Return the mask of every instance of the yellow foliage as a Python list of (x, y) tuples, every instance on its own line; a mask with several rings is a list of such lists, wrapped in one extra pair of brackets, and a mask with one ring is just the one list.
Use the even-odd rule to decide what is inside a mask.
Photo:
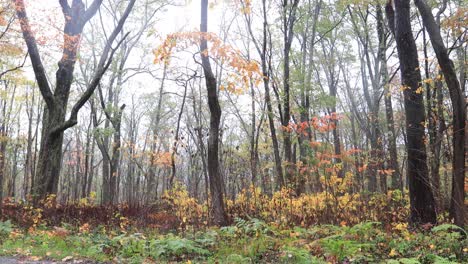
[(387, 255), (390, 257), (394, 257), (398, 255), (397, 251), (396, 250), (392, 248), (389, 254)]
[(47, 208), (53, 208), (55, 207), (57, 203), (56, 202), (56, 195), (54, 194), (49, 194), (44, 200), (44, 207)]
[(465, 18), (468, 17), (468, 7), (464, 7), (460, 6), (454, 14), (444, 19), (441, 24), (442, 28), (451, 30), (451, 33), (456, 36), (461, 35), (468, 26), (468, 20)]
[(424, 90), (424, 89), (421, 85), (420, 88), (419, 86), (415, 92), (417, 94), (421, 94)]
[(125, 232), (125, 230), (129, 227), (130, 223), (130, 221), (127, 217), (121, 216), (119, 219), (119, 224), (121, 231)]
[(87, 223), (83, 224), (83, 225), (79, 227), (79, 232), (85, 234), (89, 233), (90, 231), (90, 225)]
[(180, 183), (176, 183), (174, 187), (164, 193), (162, 198), (169, 202), (172, 210), (182, 224), (189, 224), (195, 222), (203, 216), (204, 209), (202, 204), (198, 203), (196, 199), (189, 196), (188, 191)]
[[(322, 176), (320, 181), (322, 192), (298, 195), (292, 189), (283, 188), (270, 195), (264, 193), (259, 187), (251, 186), (241, 191), (233, 200), (229, 199), (226, 202), (226, 209), (231, 218), (256, 217), (277, 226), (284, 226), (297, 225), (308, 226), (321, 223), (330, 223), (351, 226), (363, 221), (374, 221), (396, 223), (392, 228), (403, 231), (407, 227), (402, 222), (406, 220), (409, 211), (408, 202), (402, 195), (401, 191), (390, 191), (386, 194), (362, 195), (358, 193), (352, 193), (354, 175), (348, 172), (343, 179), (334, 175), (327, 177)], [(195, 199), (190, 197), (186, 189), (178, 183), (172, 190), (166, 192), (163, 197), (170, 203), (172, 211), (183, 225), (205, 222), (207, 216), (206, 203), (200, 203)], [(404, 236), (410, 236), (406, 232)]]
[(434, 80), (429, 78), (430, 79), (424, 79), (423, 82), (427, 84), (433, 84)]
[(353, 183), (353, 175), (347, 172), (344, 178), (340, 178), (335, 175), (328, 177), (321, 176), (322, 192), (297, 196), (293, 190), (284, 188), (272, 194), (271, 197), (261, 192), (260, 188), (256, 188), (252, 186), (244, 190), (237, 196), (235, 200), (228, 200), (227, 205), (228, 211), (233, 217), (256, 216), (268, 221), (275, 222), (280, 225), (289, 225), (293, 223), (304, 225), (308, 225), (330, 221), (335, 222), (335, 224), (350, 225), (356, 224), (363, 220), (382, 221), (386, 219), (381, 219), (383, 214), (392, 213), (388, 211), (390, 204), (395, 204), (395, 211), (399, 211), (399, 214), (391, 215), (395, 221), (405, 219), (407, 211), (396, 207), (400, 206), (407, 207), (407, 201), (400, 197), (389, 192), (389, 195), (381, 194), (375, 194), (370, 197), (364, 197), (357, 193), (350, 193)]
[(78, 205), (82, 207), (84, 207), (95, 204), (96, 198), (96, 192), (90, 192), (90, 193), (89, 197), (82, 198), (78, 201)]

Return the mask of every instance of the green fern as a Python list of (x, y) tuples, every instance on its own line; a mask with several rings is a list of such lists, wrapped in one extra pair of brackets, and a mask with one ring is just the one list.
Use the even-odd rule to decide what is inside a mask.
[(431, 231), (434, 232), (439, 232), (443, 231), (450, 232), (456, 231), (460, 232), (464, 234), (464, 237), (467, 237), (468, 234), (467, 233), (464, 229), (458, 226), (451, 224), (443, 224), (432, 228)]
[(150, 251), (150, 255), (156, 259), (165, 258), (175, 258), (180, 257), (184, 255), (191, 255), (206, 256), (210, 254), (210, 253), (207, 249), (203, 248), (196, 242), (185, 238), (180, 238), (172, 235), (161, 239), (155, 240), (151, 240), (149, 244)]

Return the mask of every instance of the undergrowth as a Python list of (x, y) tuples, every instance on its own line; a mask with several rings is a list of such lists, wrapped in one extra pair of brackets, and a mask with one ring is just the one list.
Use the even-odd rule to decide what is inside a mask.
[(41, 225), (34, 228), (24, 229), (7, 222), (0, 222), (0, 235), (1, 239), (0, 254), (26, 256), (36, 260), (42, 259), (61, 260), (86, 259), (98, 262), (121, 263), (167, 263), (171, 262), (190, 263), (466, 263), (468, 259), (468, 250), (465, 230), (450, 224), (439, 225), (423, 232), (410, 231), (405, 223), (395, 223), (390, 230), (385, 230), (380, 222), (365, 222), (352, 226), (319, 225), (308, 228), (297, 227), (287, 228), (270, 224), (256, 218), (246, 219), (236, 218), (233, 225), (221, 228), (193, 229), (189, 228), (180, 232), (159, 233), (156, 229), (139, 230), (129, 226), (125, 229), (110, 229), (104, 226), (97, 227), (65, 225), (53, 228)]
[[(283, 227), (291, 227), (296, 226), (307, 227), (319, 224), (353, 225), (366, 221), (379, 221), (386, 226), (396, 222), (402, 222), (407, 220), (409, 212), (408, 194), (397, 190), (389, 191), (385, 194), (379, 193), (352, 193), (353, 179), (351, 173), (343, 178), (333, 177), (323, 179), (322, 192), (297, 196), (291, 189), (284, 188), (270, 195), (264, 193), (258, 188), (252, 186), (240, 192), (234, 199), (226, 201), (226, 210), (231, 220), (238, 218), (256, 218), (271, 224)], [(2, 220), (10, 220), (21, 227), (29, 227), (44, 224), (51, 226), (55, 226), (65, 222), (76, 225), (87, 223), (93, 225), (103, 225), (114, 227), (129, 225), (167, 230), (183, 229), (187, 227), (203, 228), (208, 226), (208, 203), (199, 201), (191, 197), (186, 189), (177, 183), (172, 190), (166, 191), (158, 202), (150, 205), (140, 206), (130, 206), (126, 204), (99, 206), (93, 198), (84, 198), (78, 202), (64, 205), (57, 202), (55, 196), (49, 196), (37, 206), (31, 206), (30, 203), (21, 201), (17, 202), (9, 199), (4, 200), (2, 207)]]
[(0, 254), (23, 256), (35, 259), (70, 260), (75, 259), (86, 259), (100, 263), (171, 263), (175, 262), (190, 263), (468, 263), (467, 234), (465, 230), (450, 224), (435, 226), (424, 225), (420, 231), (410, 229), (406, 223), (409, 208), (407, 193), (396, 190), (383, 194), (352, 193), (352, 179), (350, 174), (343, 178), (331, 177), (324, 181), (322, 192), (297, 196), (290, 189), (283, 189), (270, 195), (263, 194), (260, 189), (252, 187), (243, 191), (232, 200), (228, 200), (226, 206), (232, 225), (220, 228), (208, 225), (208, 203), (191, 198), (186, 189), (179, 185), (166, 192), (157, 204), (139, 207), (125, 205), (107, 206), (97, 205), (91, 196), (76, 203), (65, 205), (58, 203), (55, 196), (50, 196), (37, 206), (32, 206), (26, 202), (18, 202), (8, 199), (4, 200), (0, 225)]

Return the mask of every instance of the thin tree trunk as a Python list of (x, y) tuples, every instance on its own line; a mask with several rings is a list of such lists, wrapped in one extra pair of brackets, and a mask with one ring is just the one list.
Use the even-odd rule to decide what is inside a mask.
[[(228, 224), (228, 219), (225, 211), (224, 204), (223, 183), (220, 168), (218, 152), (219, 140), (219, 131), (221, 116), (221, 109), (219, 103), (217, 82), (212, 70), (209, 58), (205, 53), (208, 48), (207, 43), (207, 39), (202, 35), (200, 43), (200, 47), (202, 62), (202, 66), (204, 71), (207, 91), (208, 91), (208, 103), (210, 111), (210, 132), (208, 142), (208, 173), (210, 182), (211, 202), (212, 218), (214, 224), (223, 226)], [(208, 0), (201, 0), (201, 33), (207, 33), (207, 26)]]
[(175, 156), (177, 155), (177, 151), (179, 142), (180, 123), (184, 109), (186, 100), (188, 83), (191, 80), (189, 79), (185, 84), (184, 88), (184, 92), (183, 99), (180, 111), (178, 116), (176, 129), (174, 139), (171, 156), (171, 177), (169, 183), (171, 189), (173, 186), (173, 182), (176, 176), (176, 171)]
[(93, 180), (95, 172), (94, 166), (95, 152), (95, 146), (96, 140), (93, 138), (91, 138), (90, 156), (89, 167), (89, 175), (87, 178), (86, 190), (85, 197), (90, 197)]
[[(444, 138), (444, 132), (447, 128), (445, 123), (444, 110), (443, 86), (442, 81), (437, 79), (435, 83), (435, 90), (437, 102), (436, 101), (437, 110), (435, 131), (433, 146), (431, 146), (433, 149), (433, 161), (431, 170), (432, 176), (431, 178), (434, 183), (434, 190), (437, 190), (438, 194), (441, 194), (440, 183), (441, 182), (439, 168), (440, 170), (440, 164), (443, 157), (441, 154), (441, 149)], [(443, 204), (442, 197), (437, 197), (439, 198), (437, 202), (439, 207), (443, 209)], [(439, 72), (438, 74), (443, 74)], [(448, 185), (448, 182), (445, 183)], [(446, 192), (447, 194), (450, 192)]]
[[(34, 110), (35, 94), (33, 90), (28, 90), (33, 87), (28, 87), (26, 103), (26, 112), (28, 119), (28, 125), (26, 154), (26, 158), (24, 168), (24, 175), (23, 186), (24, 198), (26, 198), (30, 192), (33, 168), (34, 165), (33, 160), (33, 156), (32, 147), (34, 139), (33, 138), (33, 120)], [(31, 95), (31, 101), (29, 106), (29, 95)]]
[(290, 53), (294, 32), (294, 26), (296, 18), (296, 12), (299, 0), (295, 0), (291, 3), (287, 0), (283, 0), (282, 8), (283, 16), (283, 58), (283, 112), (282, 124), (283, 132), (283, 144), (285, 160), (286, 164), (285, 169), (285, 174), (288, 184), (296, 185), (294, 182), (294, 169), (291, 136), (289, 124), (291, 118), (290, 101)]
[[(266, 0), (262, 0), (263, 30), (261, 46), (258, 43), (252, 30), (252, 26), (250, 20), (248, 20), (248, 27), (249, 33), (253, 40), (257, 50), (261, 59), (261, 65), (263, 77), (263, 82), (265, 93), (265, 99), (267, 110), (267, 114), (270, 132), (273, 148), (274, 159), (275, 163), (276, 177), (276, 182), (278, 187), (280, 188), (284, 186), (284, 180), (282, 166), (282, 162), (280, 154), (279, 145), (274, 119), (274, 115), (270, 91), (270, 79), (271, 57), (271, 52), (268, 51), (268, 43), (272, 44), (271, 43), (271, 35), (270, 37), (270, 41), (268, 41), (269, 37), (269, 28), (268, 21)], [(270, 47), (271, 50), (271, 44)]]

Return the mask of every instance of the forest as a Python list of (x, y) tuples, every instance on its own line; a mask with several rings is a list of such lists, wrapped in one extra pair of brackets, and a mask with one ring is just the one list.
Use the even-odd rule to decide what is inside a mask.
[(344, 263), (468, 263), (467, 98), (468, 2), (461, 0), (43, 0), (0, 0), (0, 263)]

